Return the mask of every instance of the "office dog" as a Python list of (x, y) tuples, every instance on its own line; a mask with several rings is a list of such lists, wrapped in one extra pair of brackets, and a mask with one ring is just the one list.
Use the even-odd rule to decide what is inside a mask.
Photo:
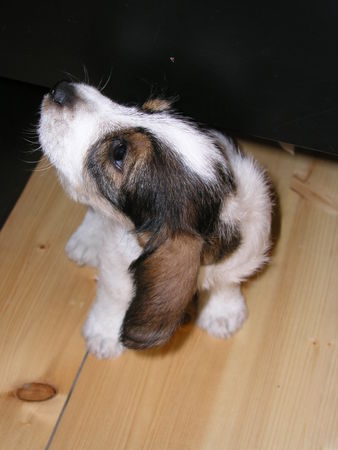
[(249, 156), (244, 155), (231, 139), (216, 131), (204, 129), (176, 113), (170, 102), (162, 99), (150, 99), (141, 108), (118, 105), (90, 85), (61, 81), (43, 99), (38, 133), (42, 149), (56, 168), (61, 183), (72, 198), (89, 206), (83, 222), (66, 245), (67, 255), (79, 264), (98, 266), (99, 272), (96, 298), (83, 329), (88, 350), (99, 358), (117, 357), (125, 348), (141, 349), (166, 344), (182, 323), (189, 304), (198, 298), (197, 324), (211, 334), (219, 338), (228, 338), (240, 328), (247, 317), (247, 308), (240, 288), (241, 282), (261, 268), (268, 260), (272, 210), (270, 183), (265, 171)]

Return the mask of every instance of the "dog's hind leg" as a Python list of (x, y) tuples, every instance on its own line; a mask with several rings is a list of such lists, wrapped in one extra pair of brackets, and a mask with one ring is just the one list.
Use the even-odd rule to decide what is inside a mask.
[(241, 292), (239, 284), (229, 284), (214, 288), (210, 291), (205, 291), (201, 293), (199, 301), (200, 305), (200, 311), (197, 322), (200, 327), (204, 329), (210, 334), (216, 337), (225, 339), (230, 337), (241, 328), (248, 315), (246, 304), (243, 296)]

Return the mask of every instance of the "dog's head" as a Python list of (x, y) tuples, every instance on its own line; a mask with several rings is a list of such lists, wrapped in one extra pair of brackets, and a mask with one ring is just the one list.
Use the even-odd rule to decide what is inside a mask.
[(221, 208), (228, 195), (232, 194), (235, 188), (224, 150), (217, 143), (214, 136), (174, 113), (169, 102), (161, 99), (151, 99), (140, 108), (123, 106), (110, 100), (93, 87), (83, 84), (60, 82), (43, 100), (39, 130), (40, 142), (45, 153), (56, 167), (63, 184), (72, 197), (129, 223), (143, 247), (143, 254), (129, 267), (135, 281), (135, 295), (126, 314), (121, 333), (122, 342), (128, 347), (141, 348), (162, 344), (168, 340), (182, 320), (186, 307), (196, 293), (196, 283), (201, 260), (205, 262), (215, 261), (238, 244), (239, 233), (229, 233), (220, 219)]

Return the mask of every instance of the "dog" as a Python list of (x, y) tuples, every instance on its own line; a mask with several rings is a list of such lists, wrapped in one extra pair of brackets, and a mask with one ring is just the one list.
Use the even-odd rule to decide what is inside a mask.
[(261, 268), (268, 260), (273, 202), (268, 175), (251, 156), (245, 155), (231, 139), (217, 131), (207, 129), (176, 113), (170, 101), (160, 98), (151, 98), (140, 107), (121, 105), (111, 100), (94, 87), (86, 84), (61, 81), (43, 98), (38, 129), (39, 139), (42, 149), (56, 169), (61, 183), (71, 198), (89, 207), (83, 222), (66, 245), (66, 254), (79, 265), (88, 264), (99, 268), (97, 295), (83, 328), (87, 349), (99, 358), (118, 357), (126, 348), (141, 349), (165, 345), (184, 321), (189, 305), (198, 298), (197, 325), (215, 337), (227, 339), (240, 329), (247, 317), (247, 307), (241, 291), (241, 283)]

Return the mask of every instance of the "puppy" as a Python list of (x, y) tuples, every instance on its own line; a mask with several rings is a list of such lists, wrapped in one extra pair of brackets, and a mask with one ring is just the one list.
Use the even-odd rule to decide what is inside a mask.
[(117, 357), (125, 348), (142, 349), (165, 344), (181, 324), (190, 302), (199, 296), (197, 324), (212, 335), (221, 338), (228, 338), (241, 327), (247, 316), (247, 308), (240, 289), (241, 282), (258, 270), (268, 260), (272, 207), (269, 181), (266, 174), (251, 157), (244, 155), (231, 140), (218, 132), (203, 129), (172, 111), (170, 102), (160, 99), (151, 99), (140, 108), (118, 105), (90, 85), (61, 81), (43, 98), (39, 128), (39, 138), (43, 150), (57, 170), (61, 183), (72, 198), (89, 206), (83, 222), (66, 245), (67, 255), (79, 264), (87, 264), (99, 267), (97, 296), (83, 328), (88, 350), (99, 358)]

